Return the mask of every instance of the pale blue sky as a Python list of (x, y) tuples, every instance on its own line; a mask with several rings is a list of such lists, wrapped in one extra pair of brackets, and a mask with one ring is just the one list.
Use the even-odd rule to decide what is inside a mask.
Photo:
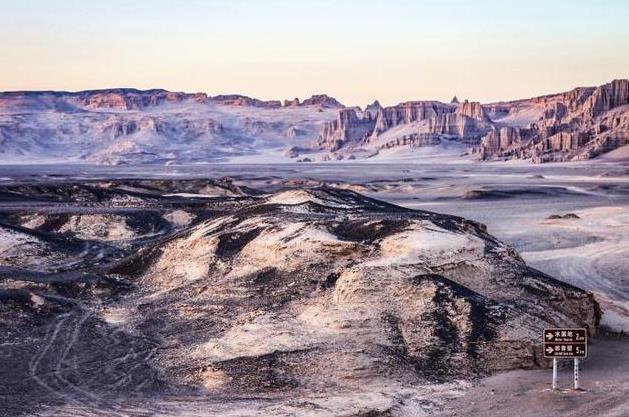
[(445, 0), (334, 0), (208, 0), (99, 0), (0, 0), (0, 90), (37, 89), (58, 89), (73, 90), (122, 86), (142, 88), (162, 87), (173, 90), (204, 91), (209, 94), (240, 93), (266, 99), (309, 96), (324, 91), (346, 103), (362, 105), (376, 98), (387, 104), (413, 99), (449, 99), (453, 95), (484, 101), (524, 97), (563, 90), (579, 85), (597, 85), (615, 78), (629, 78), (629, 1)]

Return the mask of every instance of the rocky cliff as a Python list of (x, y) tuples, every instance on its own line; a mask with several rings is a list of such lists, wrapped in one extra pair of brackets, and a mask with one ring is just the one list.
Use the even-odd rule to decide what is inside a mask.
[(313, 95), (309, 98), (304, 100), (300, 105), (303, 106), (317, 106), (327, 108), (342, 108), (345, 106), (334, 98), (329, 96), (325, 94), (319, 94), (317, 95)]
[(351, 109), (346, 109), (339, 113), (339, 118), (327, 124), (324, 128), (317, 143), (321, 146), (333, 151), (338, 150), (345, 146), (349, 150), (357, 146), (383, 148), (389, 148), (396, 144), (420, 146), (438, 144), (441, 137), (453, 138), (467, 142), (475, 143), (493, 127), (481, 103), (465, 101), (459, 104), (447, 104), (435, 101), (427, 101), (407, 102), (394, 106), (382, 108), (377, 101), (362, 112)]
[(338, 117), (325, 125), (317, 141), (317, 145), (331, 151), (335, 151), (340, 149), (348, 143), (359, 143), (366, 140), (368, 136), (372, 134), (376, 121), (368, 111), (359, 115), (355, 109), (343, 109), (338, 112)]
[(398, 146), (426, 146), (440, 144), (444, 138), (472, 145), (471, 153), (484, 160), (498, 158), (505, 159), (512, 158), (527, 159), (533, 162), (561, 161), (589, 159), (622, 146), (629, 144), (629, 80), (615, 80), (610, 83), (595, 88), (589, 87), (576, 88), (568, 92), (509, 102), (493, 103), (485, 105), (467, 100), (460, 102), (455, 98), (448, 104), (435, 101), (416, 101), (383, 108), (377, 102), (368, 106), (364, 112), (347, 109), (335, 120), (328, 123), (321, 132), (317, 145), (327, 150), (352, 154), (355, 150), (373, 149), (377, 150)]
[(235, 106), (249, 106), (267, 108), (278, 108), (282, 106), (281, 102), (279, 100), (275, 100), (265, 101), (245, 96), (239, 95), (219, 95), (209, 98), (214, 103)]
[(374, 102), (366, 106), (365, 111), (365, 112), (370, 114), (370, 115), (374, 120), (376, 117), (378, 112), (383, 108), (379, 101), (375, 100)]
[(285, 101), (284, 99), (284, 106), (287, 107), (295, 107), (300, 105), (301, 104), (299, 98), (295, 97), (294, 99), (290, 100), (286, 99)]
[(150, 90), (122, 89), (90, 90), (77, 92), (35, 91), (0, 92), (0, 111), (7, 112), (28, 110), (32, 111), (53, 110), (59, 112), (65, 112), (82, 109), (140, 110), (170, 103), (179, 103), (189, 100), (199, 103), (206, 103), (209, 97), (204, 93), (192, 93), (174, 92), (158, 89)]
[(173, 92), (162, 90), (144, 91), (122, 90), (107, 90), (100, 92), (79, 94), (77, 97), (82, 104), (89, 108), (110, 108), (126, 110), (136, 110), (143, 109), (150, 106), (157, 106), (167, 103), (179, 103), (188, 99), (203, 103), (207, 102), (208, 96), (203, 93), (190, 94), (178, 92)]
[[(615, 80), (610, 83), (594, 88), (578, 88), (566, 93), (527, 100), (490, 106), (492, 112), (498, 116), (494, 121), (496, 125), (474, 150), (482, 159), (501, 158), (521, 158), (539, 162), (589, 159), (622, 146), (629, 144), (629, 80)], [(535, 114), (533, 118), (504, 130), (499, 126), (518, 121), (518, 114), (524, 113)]]

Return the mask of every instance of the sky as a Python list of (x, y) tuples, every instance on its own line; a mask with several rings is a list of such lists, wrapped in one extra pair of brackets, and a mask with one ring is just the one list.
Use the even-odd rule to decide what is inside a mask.
[(163, 88), (175, 91), (204, 92), (210, 94), (239, 93), (263, 99), (305, 98), (317, 93), (328, 93), (348, 105), (364, 105), (378, 98), (385, 106), (408, 100), (429, 99), (448, 101), (454, 96), (484, 102), (528, 97), (571, 89), (576, 86), (599, 85), (617, 78), (629, 78), (629, 1), (621, 0), (386, 0), (59, 0), (0, 0), (0, 91), (29, 90), (78, 90), (116, 87)]

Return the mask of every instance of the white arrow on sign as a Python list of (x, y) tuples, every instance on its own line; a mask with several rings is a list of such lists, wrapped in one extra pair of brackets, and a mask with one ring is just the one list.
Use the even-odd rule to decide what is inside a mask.
[(553, 335), (552, 333), (548, 333), (547, 332), (546, 337), (548, 340), (552, 340), (554, 336)]
[(554, 349), (553, 348), (549, 346), (549, 347), (546, 348), (546, 353), (549, 353), (547, 354), (553, 353)]

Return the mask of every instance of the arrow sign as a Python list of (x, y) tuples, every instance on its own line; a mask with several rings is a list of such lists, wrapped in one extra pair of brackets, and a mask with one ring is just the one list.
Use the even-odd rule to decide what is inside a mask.
[(543, 348), (543, 353), (545, 357), (556, 358), (583, 358), (587, 357), (587, 329), (583, 328), (545, 328), (542, 334)]

